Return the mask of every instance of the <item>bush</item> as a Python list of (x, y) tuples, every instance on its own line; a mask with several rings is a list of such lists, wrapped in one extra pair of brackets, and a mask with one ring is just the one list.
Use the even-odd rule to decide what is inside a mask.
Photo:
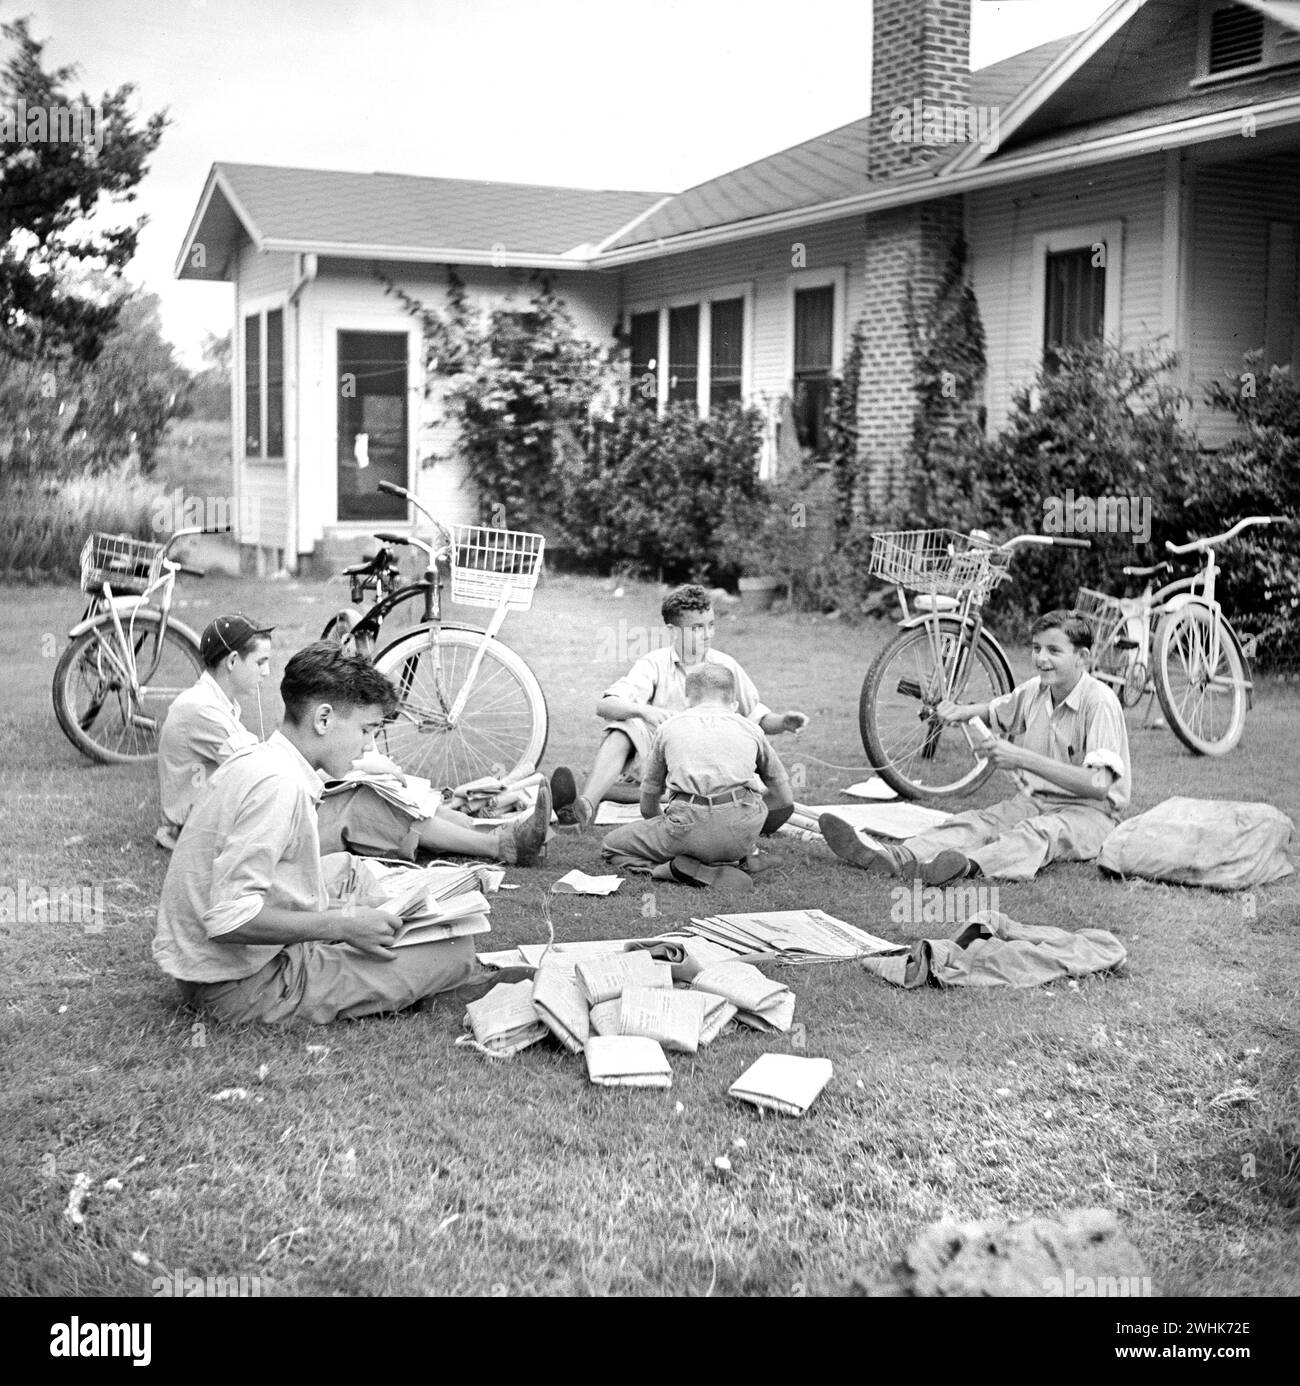
[(5, 579), (37, 583), (50, 577), (79, 578), (79, 554), (89, 532), (122, 533), (140, 539), (157, 540), (152, 523), (153, 501), (157, 488), (132, 462), (96, 474), (70, 478), (7, 477), (0, 484), (0, 505), (6, 518), (0, 536), (0, 573)]
[(731, 516), (751, 517), (762, 495), (756, 478), (763, 419), (758, 411), (731, 405), (702, 419), (691, 406), (671, 406), (660, 419), (650, 409), (620, 405), (609, 421), (592, 424), (583, 447), (571, 446), (562, 451), (564, 470), (560, 485), (563, 533), (578, 557), (598, 567), (624, 566), (640, 574), (676, 581), (688, 578), (715, 581), (734, 575), (725, 544), (726, 523)]
[[(1261, 372), (1259, 352), (1246, 356), (1244, 372), (1227, 383), (1212, 383), (1207, 390), (1207, 403), (1231, 413), (1245, 429), (1245, 435), (1218, 452), (1204, 452), (1176, 478), (1183, 523), (1189, 535), (1219, 533), (1247, 515), (1281, 514), (1300, 522), (1300, 389), (1285, 367)], [(1256, 659), (1262, 668), (1300, 669), (1300, 566), (1294, 526), (1282, 531), (1271, 527), (1250, 529), (1229, 544), (1218, 557), (1225, 567), (1217, 582), (1217, 596), (1240, 634), (1255, 636)]]

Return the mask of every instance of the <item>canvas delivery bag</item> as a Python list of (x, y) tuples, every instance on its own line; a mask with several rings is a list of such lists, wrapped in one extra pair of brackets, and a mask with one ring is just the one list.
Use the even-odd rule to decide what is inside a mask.
[(1291, 874), (1293, 870), (1286, 853), (1295, 828), (1290, 818), (1269, 804), (1172, 798), (1118, 825), (1104, 842), (1098, 858), (1099, 868), (1106, 873), (1232, 891), (1258, 886)]

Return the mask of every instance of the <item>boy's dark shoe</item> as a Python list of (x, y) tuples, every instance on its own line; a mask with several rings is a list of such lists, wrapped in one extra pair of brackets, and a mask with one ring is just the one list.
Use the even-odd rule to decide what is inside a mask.
[(466, 980), (453, 989), (437, 994), (438, 1000), (443, 998), (455, 1005), (466, 1005), (481, 998), (499, 984), (510, 984), (533, 979), (537, 969), (523, 966), (496, 968), (490, 968), (478, 965)]
[(745, 890), (752, 889), (754, 883), (750, 875), (736, 866), (725, 864), (707, 864), (689, 856), (680, 855), (672, 859), (670, 866), (673, 879), (681, 883), (702, 887), (719, 886)]
[(528, 815), (503, 828), (502, 856), (507, 863), (522, 867), (529, 867), (540, 864), (545, 859), (545, 848), (552, 810), (551, 791), (544, 782), (539, 788), (534, 810)]
[(929, 861), (917, 864), (916, 874), (925, 885), (943, 885), (978, 873), (978, 867), (963, 854), (955, 849), (946, 849)]
[(823, 813), (818, 820), (819, 831), (834, 854), (842, 860), (869, 872), (890, 876), (909, 876), (916, 873), (916, 858), (905, 848), (889, 845), (870, 838), (864, 839), (848, 821), (830, 813)]
[(582, 830), (589, 826), (593, 821), (595, 814), (593, 807), (585, 797), (579, 795), (573, 802), (562, 809), (556, 811), (557, 822), (563, 826), (576, 827)]
[(568, 766), (559, 766), (551, 773), (550, 784), (553, 806), (557, 813), (573, 804), (577, 797), (577, 788), (575, 776)]

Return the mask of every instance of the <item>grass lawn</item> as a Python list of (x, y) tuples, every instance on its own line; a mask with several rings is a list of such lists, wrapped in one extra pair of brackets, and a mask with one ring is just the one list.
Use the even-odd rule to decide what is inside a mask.
[[(674, 1055), (671, 1091), (607, 1091), (588, 1085), (581, 1062), (548, 1043), (501, 1063), (452, 1046), (462, 1019), (448, 1008), (387, 1020), (276, 1032), (196, 1026), (148, 955), (164, 860), (151, 841), (157, 804), (153, 770), (92, 766), (61, 735), (50, 708), (49, 679), (80, 596), (70, 588), (8, 591), (0, 645), (10, 677), (0, 719), (0, 784), (7, 810), (2, 885), (103, 888), (107, 922), (97, 934), (75, 922), (1, 925), (0, 1294), (148, 1294), (155, 1275), (259, 1276), (263, 1294), (832, 1294), (885, 1266), (923, 1224), (940, 1217), (1015, 1217), (1092, 1204), (1116, 1209), (1162, 1293), (1293, 1294), (1300, 1288), (1300, 1049), (1298, 1035), (1300, 876), (1245, 897), (1103, 880), (1092, 866), (1057, 866), (1034, 884), (1002, 886), (1000, 906), (1021, 921), (1110, 928), (1129, 949), (1121, 974), (1026, 993), (900, 992), (846, 964), (780, 971), (796, 992), (809, 1053), (831, 1057), (836, 1076), (805, 1120), (766, 1119), (726, 1098), (725, 1089), (761, 1051), (789, 1049), (789, 1036), (726, 1035), (695, 1058)], [(780, 614), (720, 618), (717, 644), (744, 662), (770, 703), (811, 713), (809, 730), (776, 745), (805, 781), (802, 802), (828, 801), (864, 773), (855, 715), (862, 674), (889, 628)], [(588, 765), (595, 738), (594, 698), (624, 661), (605, 657), (656, 617), (654, 590), (556, 577), (504, 633), (540, 673), (553, 721), (546, 764)], [(626, 936), (659, 931), (702, 910), (815, 906), (898, 940), (953, 933), (955, 925), (892, 921), (890, 885), (840, 864), (821, 848), (779, 839), (773, 867), (749, 897), (659, 886), (651, 921), (634, 881), (610, 900), (557, 899), (552, 911), (561, 938)], [(1130, 713), (1138, 811), (1172, 795), (1270, 801), (1300, 821), (1299, 692), (1265, 681), (1240, 748), (1223, 761), (1193, 759), (1167, 730), (1144, 730)], [(346, 599), (340, 585), (183, 579), (180, 617), (196, 628), (223, 609), (242, 608), (276, 623), (277, 668)], [(598, 836), (560, 836), (544, 869), (509, 873), (523, 888), (495, 896), (490, 948), (543, 938), (542, 892), (569, 867), (599, 870)], [(64, 1220), (70, 1186), (79, 1171), (96, 1184), (81, 1229)], [(719, 1179), (712, 1162), (741, 1138), (731, 1177)], [(974, 803), (1011, 792), (997, 777)], [(1022, 644), (1012, 653), (1020, 678), (1030, 671)], [(247, 1089), (245, 1100), (212, 1100), (231, 1087)]]

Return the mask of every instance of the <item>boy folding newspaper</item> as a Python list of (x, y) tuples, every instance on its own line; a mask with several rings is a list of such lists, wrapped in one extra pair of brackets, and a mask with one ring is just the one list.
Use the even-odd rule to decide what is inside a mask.
[[(748, 859), (770, 810), (790, 809), (794, 801), (786, 771), (758, 725), (738, 715), (734, 673), (724, 665), (704, 663), (686, 675), (687, 709), (660, 724), (648, 751), (639, 807), (644, 821), (616, 827), (605, 837), (601, 856), (623, 870), (648, 871), (655, 878), (699, 885), (728, 884), (750, 887), (752, 878), (740, 868)], [(661, 795), (668, 795), (661, 812)]]

